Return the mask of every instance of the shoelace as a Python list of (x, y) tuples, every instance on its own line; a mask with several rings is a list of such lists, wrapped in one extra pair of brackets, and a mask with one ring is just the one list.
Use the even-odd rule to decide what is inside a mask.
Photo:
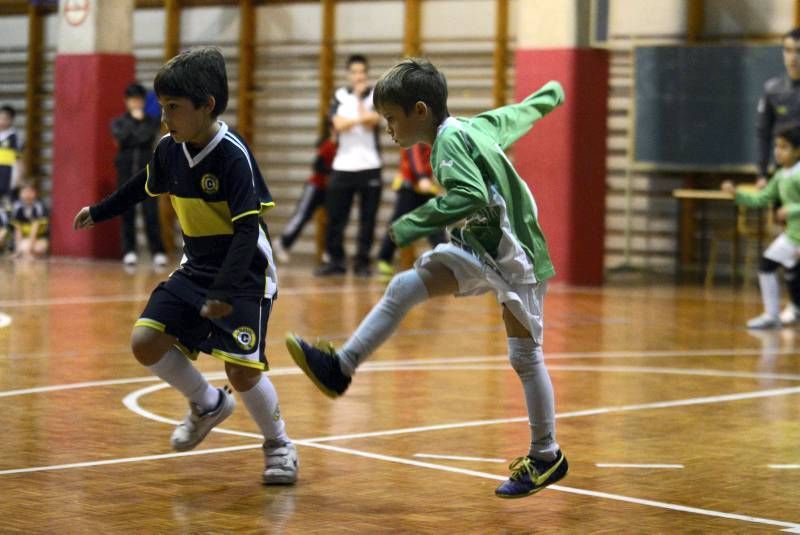
[(226, 384), (223, 388), (223, 392), (220, 393), (220, 398), (217, 406), (209, 410), (201, 411), (201, 407), (193, 403), (190, 404), (190, 411), (187, 419), (182, 424), (191, 424), (190, 431), (196, 429), (197, 425), (202, 418), (212, 413), (221, 408), (226, 401), (223, 397), (232, 393), (230, 387)]
[(534, 481), (538, 475), (538, 472), (533, 464), (532, 460), (526, 456), (516, 458), (509, 464), (509, 468), (512, 472), (510, 479), (517, 480), (527, 473), (531, 481)]
[(314, 347), (326, 353), (333, 355), (335, 354), (335, 347), (330, 341), (321, 339), (317, 339), (316, 344), (315, 342)]
[(267, 453), (267, 468), (292, 468), (294, 463), (289, 454), (289, 449), (285, 446), (283, 446), (271, 451)]

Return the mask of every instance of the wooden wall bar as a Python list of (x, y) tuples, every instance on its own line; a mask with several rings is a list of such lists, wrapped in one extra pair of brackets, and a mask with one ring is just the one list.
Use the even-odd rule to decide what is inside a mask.
[(253, 0), (240, 0), (240, 29), (239, 52), (238, 93), (237, 128), (239, 132), (247, 142), (253, 144), (253, 116), (252, 109), (255, 51), (256, 19), (256, 14)]
[(404, 35), (404, 43), (403, 50), (405, 56), (419, 56), (422, 50), (421, 43), (421, 33), (420, 29), (421, 23), (421, 0), (405, 0)]
[(26, 141), (23, 156), (24, 176), (36, 181), (40, 172), (42, 120), (41, 113), (41, 80), (43, 69), (43, 52), (44, 46), (43, 13), (41, 7), (30, 4), (28, 8), (28, 59), (26, 77)]
[(705, 4), (704, 0), (689, 0), (687, 6), (687, 42), (696, 42), (702, 39), (705, 22)]
[(494, 106), (498, 107), (506, 104), (507, 83), (506, 78), (508, 43), (508, 22), (509, 0), (496, 0), (496, 7), (494, 63), (494, 75), (493, 94)]

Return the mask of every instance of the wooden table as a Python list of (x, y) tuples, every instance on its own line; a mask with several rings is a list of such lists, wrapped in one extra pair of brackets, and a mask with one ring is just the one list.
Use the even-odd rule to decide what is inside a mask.
[[(679, 248), (677, 256), (678, 260), (676, 268), (676, 276), (680, 276), (682, 267), (694, 261), (693, 249), (695, 226), (694, 218), (696, 201), (703, 203), (710, 201), (720, 201), (730, 203), (732, 208), (735, 208), (734, 199), (734, 194), (717, 189), (712, 190), (702, 189), (687, 189), (683, 188), (673, 190), (673, 197), (681, 201), (681, 208), (679, 228)], [(734, 236), (733, 241), (733, 255), (732, 266), (734, 281), (738, 275), (739, 237), (738, 226), (736, 222), (736, 216), (734, 212), (733, 227)], [(701, 232), (705, 234), (705, 211), (701, 206)], [(701, 264), (705, 263), (701, 251), (700, 260)]]

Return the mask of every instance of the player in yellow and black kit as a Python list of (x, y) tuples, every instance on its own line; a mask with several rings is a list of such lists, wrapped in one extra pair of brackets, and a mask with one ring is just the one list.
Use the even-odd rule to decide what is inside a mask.
[(277, 290), (277, 279), (266, 227), (260, 217), (262, 210), (274, 204), (256, 163), (244, 141), (217, 118), (227, 106), (228, 90), (224, 59), (217, 48), (200, 48), (181, 53), (162, 67), (153, 82), (170, 133), (160, 140), (149, 165), (102, 202), (82, 209), (75, 219), (75, 228), (82, 228), (118, 215), (149, 196), (169, 193), (183, 233), (184, 257), (179, 268), (155, 289), (134, 328), (131, 344), (137, 360), (178, 390), (190, 401), (190, 410), (183, 422), (176, 427), (171, 440), (173, 450), (184, 451), (194, 448), (212, 429), (231, 414), (236, 403), (230, 391), (213, 388), (188, 360), (201, 351), (224, 361), (227, 376), (264, 434), (266, 465), (262, 480), (267, 484), (295, 483), (298, 466), (296, 448), (286, 434), (275, 389), (262, 371), (266, 369), (265, 344), (267, 321)]
[(13, 125), (16, 114), (15, 109), (9, 105), (3, 105), (0, 109), (0, 202), (7, 204), (10, 199), (12, 191), (15, 187), (18, 179), (20, 158), (22, 147), (22, 143), (19, 134)]

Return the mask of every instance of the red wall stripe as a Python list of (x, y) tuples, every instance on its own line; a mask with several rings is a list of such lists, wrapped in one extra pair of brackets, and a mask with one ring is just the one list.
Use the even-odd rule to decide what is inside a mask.
[(52, 253), (60, 255), (119, 258), (121, 254), (119, 224), (117, 219), (80, 232), (72, 231), (73, 218), (80, 208), (98, 201), (116, 189), (117, 183), (113, 162), (116, 150), (110, 131), (110, 122), (113, 117), (124, 112), (124, 90), (135, 78), (135, 60), (133, 55), (105, 54), (57, 55), (55, 66), (53, 179), (51, 229)]
[(531, 133), (516, 143), (513, 150), (515, 166), (532, 191), (539, 207), (539, 216), (557, 272), (556, 280), (572, 284), (587, 285), (602, 285), (605, 226), (606, 154), (608, 78), (608, 56), (605, 50), (578, 49), (516, 50), (516, 100), (521, 100), (549, 80), (558, 80), (565, 89), (566, 102), (535, 126)]

